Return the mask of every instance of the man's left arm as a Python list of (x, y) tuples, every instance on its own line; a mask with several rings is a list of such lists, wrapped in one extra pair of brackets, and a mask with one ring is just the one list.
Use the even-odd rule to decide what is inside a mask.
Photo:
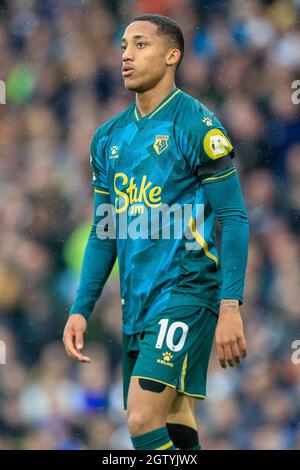
[(216, 341), (218, 353), (218, 358), (222, 367), (226, 369), (226, 362), (232, 367), (241, 360), (241, 356), (245, 357), (247, 353), (247, 347), (244, 335), (243, 324), (240, 313), (239, 305), (243, 303), (243, 294), (248, 251), (249, 230), (247, 212), (243, 198), (236, 169), (231, 167), (216, 175), (203, 179), (202, 183), (208, 200), (221, 227), (221, 267), (222, 279), (220, 313), (216, 333)]
[(226, 362), (231, 366), (239, 362), (247, 352), (239, 306), (243, 300), (243, 292), (248, 250), (248, 225), (247, 214), (241, 191), (237, 173), (232, 161), (234, 157), (234, 149), (226, 130), (214, 115), (202, 105), (193, 109), (190, 118), (183, 125), (184, 132), (178, 133), (179, 139), (178, 144), (193, 173), (197, 176), (198, 180), (202, 184), (208, 200), (217, 218), (221, 224), (221, 258), (222, 286), (220, 312), (216, 335), (219, 361), (222, 367), (226, 368)]

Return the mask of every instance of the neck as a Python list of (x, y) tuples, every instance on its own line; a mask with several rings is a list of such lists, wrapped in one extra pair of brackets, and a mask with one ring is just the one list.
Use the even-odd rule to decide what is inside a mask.
[(165, 84), (160, 82), (158, 85), (151, 89), (140, 93), (136, 93), (136, 105), (142, 117), (154, 110), (157, 106), (176, 86), (174, 80)]

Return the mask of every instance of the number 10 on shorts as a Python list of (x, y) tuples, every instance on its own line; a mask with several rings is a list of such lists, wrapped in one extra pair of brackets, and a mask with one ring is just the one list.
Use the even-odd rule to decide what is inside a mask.
[[(166, 339), (166, 344), (169, 349), (174, 352), (178, 352), (183, 348), (189, 328), (188, 325), (182, 322), (173, 322), (169, 327), (169, 319), (162, 319), (159, 321), (160, 329), (155, 347), (155, 348), (160, 349), (163, 347), (164, 340)], [(178, 329), (182, 329), (182, 333), (178, 342), (175, 346), (174, 341), (173, 343), (175, 333)]]

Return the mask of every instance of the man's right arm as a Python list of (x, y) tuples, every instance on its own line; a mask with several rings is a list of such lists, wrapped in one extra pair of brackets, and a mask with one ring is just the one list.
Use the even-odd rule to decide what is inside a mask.
[(109, 193), (105, 190), (96, 189), (94, 199), (94, 220), (85, 250), (81, 271), (80, 280), (75, 299), (70, 311), (70, 316), (65, 328), (63, 340), (67, 354), (81, 362), (90, 362), (89, 358), (81, 353), (84, 343), (83, 336), (87, 326), (87, 319), (93, 311), (96, 302), (100, 296), (106, 281), (113, 267), (116, 257), (117, 250), (115, 237), (111, 238), (99, 237), (97, 233), (97, 226), (104, 217), (101, 215), (97, 215), (97, 209), (105, 204), (110, 204)]
[(110, 199), (107, 191), (96, 189), (94, 199), (94, 221), (88, 241), (85, 250), (78, 289), (77, 290), (75, 299), (70, 311), (70, 315), (78, 313), (87, 318), (91, 315), (95, 304), (100, 296), (105, 283), (113, 267), (116, 257), (116, 238), (100, 238), (97, 234), (97, 226), (104, 217), (97, 214), (97, 209), (105, 204), (110, 206)]

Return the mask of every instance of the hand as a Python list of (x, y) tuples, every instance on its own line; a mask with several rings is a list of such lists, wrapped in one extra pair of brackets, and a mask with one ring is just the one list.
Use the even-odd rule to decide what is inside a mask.
[(80, 352), (84, 346), (84, 334), (86, 330), (87, 326), (87, 321), (81, 314), (77, 314), (70, 315), (65, 327), (63, 337), (63, 341), (67, 354), (71, 357), (81, 362), (87, 363), (91, 362), (91, 359)]
[(241, 362), (241, 354), (244, 359), (247, 354), (247, 346), (244, 335), (243, 324), (240, 313), (239, 304), (238, 300), (221, 300), (220, 313), (215, 335), (216, 339), (218, 358), (222, 368), (226, 368), (226, 360), (230, 368)]

